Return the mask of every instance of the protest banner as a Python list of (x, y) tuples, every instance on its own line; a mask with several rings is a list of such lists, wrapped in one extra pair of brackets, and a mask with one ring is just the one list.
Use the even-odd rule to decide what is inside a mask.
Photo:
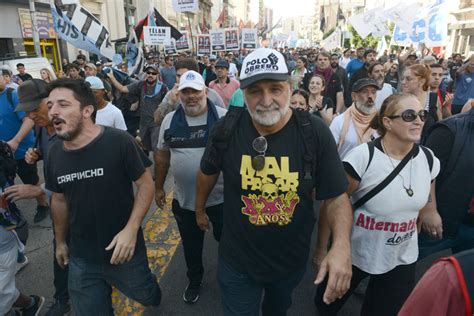
[(109, 32), (105, 26), (92, 14), (81, 5), (78, 0), (55, 0), (50, 3), (53, 20), (54, 31), (63, 39), (67, 42), (76, 47), (92, 53), (112, 59), (115, 53), (115, 51), (109, 39)]
[(340, 29), (337, 28), (336, 30), (325, 39), (321, 42), (321, 47), (325, 49), (326, 51), (330, 51), (338, 47), (341, 47), (341, 34)]
[(189, 35), (188, 31), (182, 31), (182, 36), (180, 39), (176, 40), (176, 48), (178, 51), (185, 50), (190, 50)]
[(218, 30), (212, 30), (210, 31), (211, 43), (211, 50), (214, 51), (224, 51), (226, 50), (225, 43), (224, 29), (220, 29)]
[(171, 28), (167, 27), (145, 26), (143, 29), (144, 33), (144, 43), (147, 45), (160, 45), (169, 44), (171, 39)]
[(256, 49), (257, 47), (257, 30), (255, 29), (251, 29), (245, 28), (243, 29), (242, 30), (242, 48), (247, 49)]
[(173, 8), (175, 12), (181, 12), (179, 13), (186, 12), (197, 12), (199, 9), (199, 0), (173, 0), (172, 3)]
[(177, 54), (176, 44), (176, 40), (173, 38), (172, 37), (169, 44), (165, 44), (164, 47), (165, 56), (166, 55), (173, 55)]
[(228, 28), (224, 30), (225, 34), (225, 42), (226, 50), (237, 50), (240, 48), (239, 43), (238, 29), (236, 28)]
[(197, 44), (198, 42), (197, 50), (197, 54), (198, 56), (209, 55), (211, 54), (211, 42), (210, 35), (206, 35), (208, 34), (204, 35), (198, 35), (197, 38)]
[(441, 1), (424, 9), (413, 23), (411, 28), (411, 32), (408, 33), (403, 31), (401, 27), (397, 25), (394, 30), (392, 38), (392, 44), (403, 46), (417, 45), (424, 44), (429, 47), (445, 46), (448, 35), (447, 18), (448, 20), (448, 10), (444, 1)]

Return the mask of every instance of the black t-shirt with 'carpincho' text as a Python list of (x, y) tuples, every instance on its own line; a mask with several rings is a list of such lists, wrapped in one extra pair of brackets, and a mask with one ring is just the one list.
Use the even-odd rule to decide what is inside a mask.
[[(109, 262), (113, 251), (104, 251), (115, 235), (125, 227), (130, 217), (134, 203), (133, 182), (141, 177), (151, 162), (139, 148), (134, 139), (128, 133), (109, 127), (103, 127), (101, 134), (86, 146), (77, 150), (68, 150), (63, 147), (63, 142), (59, 141), (51, 146), (46, 171), (46, 187), (51, 191), (64, 194), (70, 215), (70, 229), (71, 239), (70, 248), (71, 256), (87, 259), (96, 262)], [(143, 233), (140, 228), (137, 237), (136, 248), (144, 247)]]

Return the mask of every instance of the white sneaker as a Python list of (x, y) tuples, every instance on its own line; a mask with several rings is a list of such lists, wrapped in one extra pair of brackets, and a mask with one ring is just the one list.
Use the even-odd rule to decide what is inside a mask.
[(21, 270), (27, 265), (29, 264), (29, 261), (27, 256), (24, 256), (25, 260), (22, 262), (17, 262), (16, 266), (16, 270), (15, 274), (16, 274)]

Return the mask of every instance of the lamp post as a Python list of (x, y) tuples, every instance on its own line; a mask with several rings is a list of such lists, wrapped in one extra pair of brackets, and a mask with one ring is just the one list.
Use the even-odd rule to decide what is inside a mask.
[(37, 57), (41, 57), (42, 56), (41, 52), (40, 41), (38, 32), (37, 27), (37, 23), (35, 5), (34, 0), (29, 0), (29, 5), (30, 13), (32, 20), (32, 25), (33, 37), (34, 47), (35, 53)]

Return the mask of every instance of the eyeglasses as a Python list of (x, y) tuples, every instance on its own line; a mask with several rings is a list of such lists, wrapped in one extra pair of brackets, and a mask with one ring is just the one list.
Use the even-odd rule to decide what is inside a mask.
[(155, 76), (159, 73), (156, 72), (147, 72), (146, 71), (147, 75), (153, 75)]
[(412, 109), (409, 109), (402, 112), (401, 115), (387, 116), (391, 119), (399, 118), (401, 117), (403, 121), (408, 122), (414, 122), (419, 115), (421, 121), (425, 121), (428, 115), (428, 111), (426, 110), (422, 110), (418, 112)]
[(258, 136), (260, 137), (255, 138), (252, 143), (252, 146), (255, 151), (259, 153), (260, 154), (252, 158), (252, 168), (257, 171), (260, 171), (264, 169), (265, 165), (265, 156), (268, 144), (266, 138), (262, 136)]

